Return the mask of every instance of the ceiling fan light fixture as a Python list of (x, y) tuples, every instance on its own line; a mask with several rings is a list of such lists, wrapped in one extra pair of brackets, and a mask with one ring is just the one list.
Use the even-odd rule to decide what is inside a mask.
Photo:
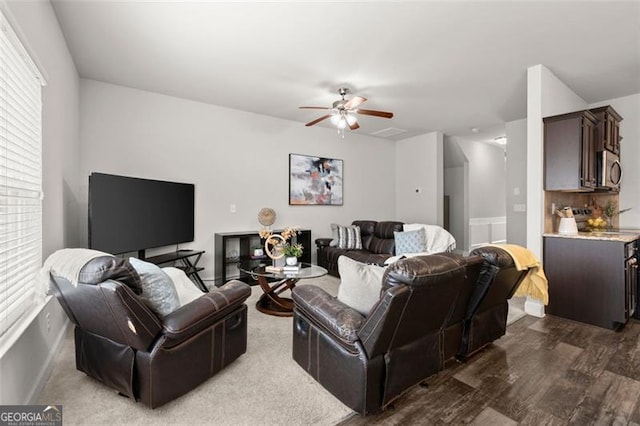
[(328, 108), (315, 106), (303, 106), (298, 108), (305, 109), (312, 109), (327, 110), (326, 114), (304, 125), (308, 127), (312, 126), (324, 120), (329, 119), (332, 124), (337, 128), (340, 135), (344, 138), (344, 130), (348, 128), (353, 131), (360, 128), (356, 114), (385, 118), (389, 119), (393, 117), (393, 113), (389, 112), (364, 109), (358, 107), (368, 100), (361, 96), (355, 96), (350, 99), (345, 99), (345, 95), (350, 91), (346, 88), (340, 88), (338, 92), (342, 99), (333, 102), (333, 106)]

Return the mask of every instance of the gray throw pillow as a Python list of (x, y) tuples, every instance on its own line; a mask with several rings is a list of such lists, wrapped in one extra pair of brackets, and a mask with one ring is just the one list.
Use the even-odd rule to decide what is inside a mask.
[(141, 280), (142, 293), (140, 296), (147, 306), (162, 318), (180, 307), (179, 298), (175, 287), (170, 277), (161, 269), (157, 265), (134, 258), (129, 258), (129, 261), (139, 275)]
[(426, 251), (426, 238), (424, 229), (422, 228), (417, 230), (401, 232), (394, 231), (395, 247), (395, 251), (396, 255), (400, 255), (414, 253), (421, 253)]
[(366, 316), (380, 298), (380, 293), (382, 286), (382, 280), (385, 269), (384, 267), (362, 263), (343, 255), (338, 258), (338, 268), (341, 281), (339, 286), (337, 299), (357, 311)]
[(361, 234), (359, 226), (354, 225), (346, 226), (335, 224), (331, 224), (332, 234), (332, 240), (329, 245), (335, 247), (343, 249), (362, 249)]

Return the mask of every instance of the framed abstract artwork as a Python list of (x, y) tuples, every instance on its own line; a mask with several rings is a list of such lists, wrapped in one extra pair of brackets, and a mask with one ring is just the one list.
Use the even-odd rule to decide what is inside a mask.
[(343, 160), (295, 154), (289, 154), (289, 205), (343, 205)]

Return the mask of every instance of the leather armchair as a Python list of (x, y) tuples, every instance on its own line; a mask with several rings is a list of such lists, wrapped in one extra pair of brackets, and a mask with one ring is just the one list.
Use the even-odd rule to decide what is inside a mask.
[(247, 329), (247, 308), (244, 302), (251, 293), (250, 286), (239, 281), (232, 281), (219, 288), (203, 295), (162, 318), (153, 313), (129, 286), (122, 282), (109, 279), (96, 284), (79, 284), (75, 286), (65, 279), (51, 275), (52, 290), (75, 327), (76, 368), (119, 392), (152, 408), (160, 406), (188, 392), (228, 365), (246, 351)]
[[(463, 288), (471, 285), (466, 282), (476, 273), (468, 273), (467, 260), (459, 255), (449, 253), (409, 258), (390, 265), (385, 273), (380, 298), (366, 317), (341, 302), (318, 287), (311, 285), (297, 287), (293, 290), (294, 310), (293, 333), (293, 359), (326, 389), (352, 409), (362, 414), (374, 413), (381, 410), (409, 389), (443, 368), (444, 362), (442, 339), (444, 329)], [(477, 261), (468, 268), (480, 268), (482, 261)]]
[(483, 269), (468, 305), (468, 309), (465, 318), (463, 336), (457, 358), (463, 360), (505, 334), (508, 311), (508, 301), (513, 295), (527, 274), (527, 270), (521, 271), (517, 270), (512, 258), (505, 250), (491, 246), (475, 248), (469, 255), (482, 256), (485, 260)]

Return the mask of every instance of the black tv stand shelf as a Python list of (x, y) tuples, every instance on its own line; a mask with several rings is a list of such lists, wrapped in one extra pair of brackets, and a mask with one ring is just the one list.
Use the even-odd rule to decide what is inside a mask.
[[(260, 248), (264, 247), (265, 240), (260, 237), (258, 231), (249, 231), (247, 232), (232, 232), (216, 233), (214, 242), (215, 258), (215, 281), (217, 286), (221, 286), (231, 279), (237, 279), (252, 285), (258, 284), (250, 275), (240, 271), (237, 267), (241, 261), (249, 261), (253, 263), (257, 266), (262, 263), (271, 263), (271, 259), (267, 255), (259, 256), (253, 256), (252, 246)], [(299, 233), (292, 237), (292, 242), (302, 244), (304, 248), (300, 261), (306, 263), (311, 263), (311, 230), (307, 229), (301, 229)], [(279, 234), (283, 230), (273, 230), (273, 232)]]
[(177, 250), (177, 251), (149, 257), (143, 260), (160, 266), (165, 264), (178, 262), (175, 267), (183, 270), (188, 277), (195, 283), (198, 288), (204, 292), (208, 292), (208, 289), (199, 275), (200, 270), (201, 271), (205, 269), (202, 267), (198, 267), (197, 265), (205, 251), (201, 251), (185, 249)]

